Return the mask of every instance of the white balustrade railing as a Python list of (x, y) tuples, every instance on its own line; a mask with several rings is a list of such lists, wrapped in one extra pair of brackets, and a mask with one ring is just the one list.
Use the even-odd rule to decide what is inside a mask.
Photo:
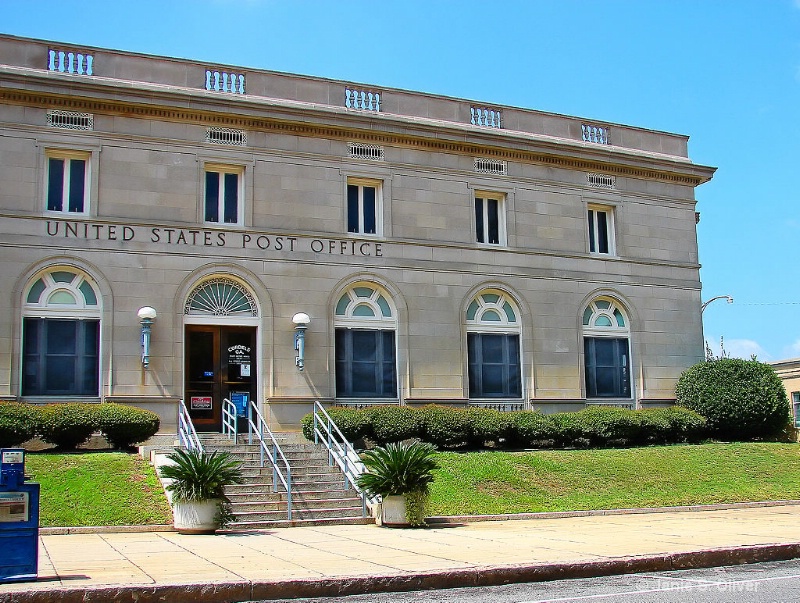
[(610, 144), (609, 137), (609, 130), (605, 127), (588, 124), (581, 124), (582, 136), (582, 141), (600, 144)]
[(233, 73), (225, 71), (213, 69), (207, 69), (205, 75), (205, 89), (209, 91), (225, 92), (237, 94), (245, 94), (245, 75), (240, 73)]
[(180, 400), (178, 410), (178, 436), (180, 445), (187, 450), (197, 450), (202, 453), (204, 449), (195, 429), (193, 423), (183, 400)]
[(337, 465), (343, 473), (346, 488), (352, 486), (358, 492), (362, 502), (362, 516), (367, 517), (367, 507), (377, 504), (378, 500), (369, 497), (357, 484), (358, 477), (365, 471), (365, 467), (356, 451), (324, 408), (319, 401), (315, 401), (313, 415), (313, 430), (315, 443), (324, 445), (328, 452), (328, 461), (330, 466)]
[(93, 55), (78, 51), (54, 49), (50, 48), (48, 52), (47, 70), (52, 71), (82, 75), (93, 75)]
[(379, 112), (381, 111), (381, 93), (377, 91), (366, 89), (361, 89), (345, 87), (345, 108)]
[(588, 402), (587, 400), (586, 405), (588, 407), (608, 407), (625, 409), (630, 410), (635, 410), (636, 406), (635, 402), (614, 402), (610, 401), (606, 402)]
[(470, 107), (470, 123), (474, 125), (497, 128), (502, 128), (501, 117), (501, 110), (496, 108), (479, 106), (473, 106)]

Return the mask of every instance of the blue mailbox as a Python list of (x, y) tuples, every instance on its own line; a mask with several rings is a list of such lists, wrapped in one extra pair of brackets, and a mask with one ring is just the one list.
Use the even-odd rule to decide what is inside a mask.
[(38, 568), (39, 502), (40, 484), (25, 481), (24, 470), (25, 451), (21, 449), (7, 449), (0, 449), (0, 583), (36, 580)]

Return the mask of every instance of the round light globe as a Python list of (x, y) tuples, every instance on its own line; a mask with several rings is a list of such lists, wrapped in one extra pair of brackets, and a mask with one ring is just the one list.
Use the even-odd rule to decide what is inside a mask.
[(310, 323), (310, 318), (308, 314), (300, 312), (302, 313), (296, 313), (292, 318), (292, 322), (296, 325), (306, 325)]
[(157, 313), (155, 309), (146, 305), (138, 310), (138, 316), (140, 320), (147, 319), (153, 320), (157, 318)]

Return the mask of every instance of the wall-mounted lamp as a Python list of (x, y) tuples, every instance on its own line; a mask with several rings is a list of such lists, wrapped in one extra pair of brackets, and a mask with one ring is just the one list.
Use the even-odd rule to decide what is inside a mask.
[(151, 327), (157, 316), (156, 310), (148, 305), (139, 309), (138, 314), (141, 324), (141, 342), (142, 354), (141, 358), (142, 366), (146, 369), (149, 365), (150, 347)]
[(308, 314), (301, 312), (294, 315), (292, 321), (295, 326), (295, 349), (297, 352), (296, 361), (296, 365), (300, 371), (304, 371), (304, 365), (305, 331), (310, 321)]

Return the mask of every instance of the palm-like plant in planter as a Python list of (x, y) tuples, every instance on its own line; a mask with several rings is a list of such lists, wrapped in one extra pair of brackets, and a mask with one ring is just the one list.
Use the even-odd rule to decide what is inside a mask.
[(219, 526), (225, 511), (227, 500), (224, 494), (224, 487), (229, 484), (242, 483), (241, 464), (229, 453), (216, 451), (210, 454), (197, 450), (184, 450), (180, 449), (166, 456), (173, 463), (160, 468), (161, 477), (173, 480), (165, 487), (172, 496), (175, 529), (181, 533), (194, 534), (213, 533)]
[(425, 506), (430, 485), (434, 479), (433, 472), (438, 466), (433, 457), (436, 449), (430, 444), (418, 442), (398, 442), (364, 452), (361, 458), (368, 471), (358, 477), (358, 485), (370, 496), (380, 495), (382, 499), (382, 524), (389, 526), (424, 526)]

